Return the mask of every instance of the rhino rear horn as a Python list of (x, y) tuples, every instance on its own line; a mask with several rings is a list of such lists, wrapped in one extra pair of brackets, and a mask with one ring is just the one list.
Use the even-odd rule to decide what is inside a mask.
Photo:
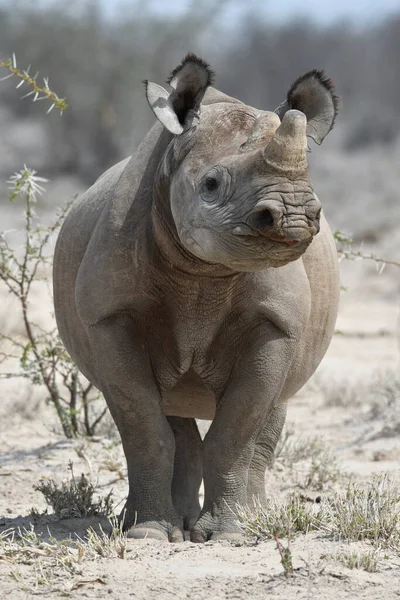
[(331, 80), (326, 77), (324, 71), (315, 69), (299, 77), (292, 85), (287, 95), (286, 99), (275, 111), (282, 120), (287, 111), (293, 109), (303, 112), (307, 118), (307, 136), (312, 138), (317, 144), (321, 144), (323, 140), (333, 127), (338, 112), (339, 100), (337, 96), (334, 92), (334, 86)]
[(181, 64), (173, 70), (167, 82), (174, 89), (170, 95), (164, 88), (154, 83), (145, 81), (147, 98), (150, 106), (158, 119), (171, 133), (180, 134), (188, 123), (188, 116), (198, 113), (202, 99), (208, 87), (212, 84), (214, 75), (208, 64), (196, 55), (189, 53), (183, 60)]

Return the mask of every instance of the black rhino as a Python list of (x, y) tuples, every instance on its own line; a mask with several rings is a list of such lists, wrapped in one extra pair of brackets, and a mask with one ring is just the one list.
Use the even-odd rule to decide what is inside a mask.
[[(204, 61), (190, 53), (170, 76), (171, 93), (153, 83), (145, 82), (148, 101), (158, 120), (133, 155), (105, 172), (72, 208), (57, 240), (54, 264), (54, 294), (57, 323), (64, 344), (84, 375), (103, 393), (121, 436), (128, 467), (129, 493), (125, 508), (125, 525), (131, 536), (181, 541), (186, 528), (195, 542), (236, 537), (239, 533), (235, 517), (235, 506), (256, 497), (265, 502), (265, 471), (284, 424), (287, 400), (306, 383), (324, 356), (333, 333), (339, 294), (337, 257), (332, 236), (310, 181), (306, 153), (308, 136), (319, 144), (333, 127), (338, 103), (331, 83), (320, 70), (309, 71), (292, 85), (285, 101), (273, 112), (260, 111), (212, 88), (213, 73)], [(213, 420), (203, 442), (194, 419)], [(200, 508), (198, 494), (202, 478), (205, 486), (204, 507)]]

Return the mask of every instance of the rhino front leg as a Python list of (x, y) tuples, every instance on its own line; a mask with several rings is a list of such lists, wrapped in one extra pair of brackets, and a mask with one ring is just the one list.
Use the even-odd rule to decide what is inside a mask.
[(256, 499), (265, 505), (267, 501), (265, 486), (265, 474), (266, 470), (272, 463), (275, 449), (282, 432), (286, 418), (287, 408), (287, 403), (282, 403), (275, 406), (267, 417), (265, 425), (260, 434), (256, 442), (253, 456), (249, 470), (247, 489), (247, 503), (251, 506)]
[(121, 513), (125, 530), (132, 528), (128, 536), (138, 538), (146, 537), (174, 541), (182, 541), (183, 537), (178, 516), (173, 505), (171, 493), (175, 447), (174, 435), (162, 410), (162, 402), (152, 371), (149, 359), (141, 342), (140, 331), (137, 331), (131, 318), (127, 316), (118, 316), (89, 327), (89, 336), (95, 362), (97, 379), (101, 382), (101, 388), (120, 433), (128, 468), (129, 492), (125, 507)]
[(199, 490), (202, 480), (203, 443), (199, 433), (195, 419), (175, 417), (167, 417), (169, 425), (170, 425), (175, 437), (175, 453), (174, 472), (172, 484), (172, 497), (173, 503), (177, 512), (182, 518), (184, 529), (190, 531), (196, 522), (200, 513)]
[[(288, 370), (292, 361), (295, 347), (294, 339), (289, 339), (270, 323), (270, 326), (259, 327), (259, 337), (252, 345), (241, 349), (241, 361), (227, 388), (218, 400), (216, 416), (204, 440), (204, 459), (203, 463), (205, 492), (205, 501), (200, 517), (191, 533), (191, 539), (195, 542), (203, 542), (209, 539), (232, 539), (242, 536), (236, 517), (236, 505), (247, 503), (247, 492), (250, 467), (258, 437), (267, 422), (268, 414), (279, 398)], [(265, 343), (266, 338), (271, 342)]]

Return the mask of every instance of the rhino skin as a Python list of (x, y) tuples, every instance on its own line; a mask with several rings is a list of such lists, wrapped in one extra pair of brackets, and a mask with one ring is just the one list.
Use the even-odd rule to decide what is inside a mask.
[[(274, 112), (260, 111), (212, 88), (213, 74), (206, 63), (190, 53), (170, 76), (171, 93), (154, 83), (146, 82), (146, 95), (157, 121), (132, 156), (106, 171), (73, 206), (58, 236), (54, 262), (54, 294), (56, 318), (63, 343), (83, 374), (103, 393), (120, 434), (128, 466), (129, 492), (122, 516), (130, 537), (182, 541), (188, 529), (193, 542), (240, 537), (235, 515), (236, 504), (250, 502), (255, 498), (266, 503), (265, 474), (285, 422), (287, 401), (309, 380), (327, 350), (334, 329), (339, 297), (338, 263), (333, 239), (310, 181), (306, 154), (308, 137), (320, 144), (334, 124), (338, 103), (331, 83), (321, 71), (309, 71), (292, 85), (285, 101)], [(213, 420), (202, 442), (195, 419)], [(199, 488), (204, 479), (205, 503), (200, 509)]]

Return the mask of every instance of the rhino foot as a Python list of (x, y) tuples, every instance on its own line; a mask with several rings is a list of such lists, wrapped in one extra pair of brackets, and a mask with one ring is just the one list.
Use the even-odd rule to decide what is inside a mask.
[[(120, 514), (119, 520), (123, 530), (127, 533), (127, 537), (133, 539), (151, 539), (169, 542), (180, 542), (184, 541), (184, 535), (181, 521), (173, 509), (163, 511), (161, 507), (152, 511), (142, 509), (134, 510), (132, 507), (133, 502), (128, 500), (127, 505)], [(164, 517), (159, 517), (164, 512)]]
[(246, 537), (242, 532), (238, 531), (216, 531), (211, 533), (207, 533), (196, 530), (192, 530), (190, 536), (190, 540), (195, 543), (203, 543), (209, 540), (212, 541), (238, 541), (242, 540)]
[(236, 540), (241, 540), (245, 537), (243, 533), (239, 528), (236, 522), (232, 519), (231, 515), (227, 516), (220, 515), (220, 517), (212, 517), (211, 514), (204, 513), (197, 522), (191, 532), (190, 538), (192, 542), (199, 543), (203, 543), (207, 541), (214, 541), (227, 540), (231, 541)]
[(147, 524), (145, 523), (135, 526), (128, 530), (127, 537), (131, 539), (151, 539), (175, 543), (184, 541), (183, 533), (179, 528), (175, 528), (168, 532), (167, 529), (153, 522)]

